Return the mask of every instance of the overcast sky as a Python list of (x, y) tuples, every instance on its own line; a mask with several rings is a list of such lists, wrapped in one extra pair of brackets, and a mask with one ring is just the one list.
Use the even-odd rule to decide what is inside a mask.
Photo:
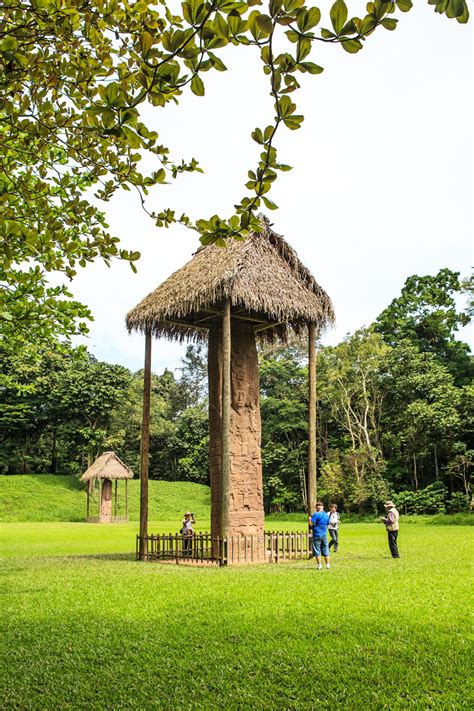
[[(291, 172), (281, 174), (270, 196), (281, 208), (269, 214), (276, 231), (285, 237), (333, 300), (337, 319), (336, 327), (325, 335), (323, 343), (336, 344), (347, 333), (370, 323), (396, 295), (410, 274), (434, 274), (443, 266), (467, 274), (472, 260), (472, 20), (468, 27), (434, 13), (425, 0), (416, 0), (413, 12), (399, 15), (399, 26), (394, 33), (381, 29), (367, 41), (362, 52), (350, 56), (339, 47), (317, 43), (309, 58), (326, 68), (321, 76), (301, 76), (304, 84), (295, 99), (306, 120), (299, 131), (281, 130), (278, 137), (279, 160), (295, 166)], [(243, 197), (247, 171), (258, 161), (258, 147), (249, 137), (252, 129), (270, 124), (273, 113), (267, 82), (254, 49), (226, 48), (220, 55), (230, 71), (205, 75), (206, 97), (184, 96), (179, 106), (146, 110), (146, 120), (177, 159), (196, 157), (206, 173), (181, 176), (173, 185), (155, 190), (148, 204), (157, 211), (168, 206), (195, 219), (216, 214), (230, 216), (233, 203)], [(141, 209), (135, 194), (122, 192), (105, 206), (111, 231), (120, 238), (123, 246), (142, 252), (136, 275), (127, 264), (115, 263), (110, 269), (98, 263), (83, 270), (71, 285), (74, 296), (90, 307), (95, 317), (86, 343), (97, 358), (139, 369), (143, 362), (143, 337), (125, 332), (124, 314), (190, 258), (198, 246), (196, 233), (177, 226), (168, 230), (157, 229)], [(184, 347), (161, 340), (154, 342), (153, 369), (178, 368)], [(364, 3), (348, 3), (351, 13), (363, 14)]]

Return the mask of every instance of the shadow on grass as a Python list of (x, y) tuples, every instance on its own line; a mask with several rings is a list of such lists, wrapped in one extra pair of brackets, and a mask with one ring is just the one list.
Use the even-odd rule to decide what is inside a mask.
[(64, 556), (54, 556), (55, 561), (59, 558), (70, 561), (73, 560), (81, 560), (90, 561), (94, 560), (103, 561), (135, 561), (136, 557), (134, 551), (129, 553), (121, 553), (99, 554), (83, 554)]

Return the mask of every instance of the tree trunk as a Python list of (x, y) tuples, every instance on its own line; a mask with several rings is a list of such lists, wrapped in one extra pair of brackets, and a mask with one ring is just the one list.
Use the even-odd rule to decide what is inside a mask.
[(435, 443), (434, 448), (434, 455), (435, 473), (436, 479), (438, 482), (439, 478), (438, 457), (437, 454), (437, 447)]
[(51, 458), (51, 462), (50, 471), (53, 475), (57, 473), (57, 433), (56, 428), (53, 428), (52, 433), (52, 441)]
[(417, 469), (417, 465), (416, 456), (414, 452), (413, 454), (413, 472), (414, 480), (415, 490), (418, 491), (418, 484)]

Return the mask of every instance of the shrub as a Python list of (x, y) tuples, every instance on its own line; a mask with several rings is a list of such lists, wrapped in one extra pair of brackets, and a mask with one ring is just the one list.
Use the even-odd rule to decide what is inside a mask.
[(404, 491), (394, 494), (394, 500), (401, 513), (408, 514), (440, 514), (445, 513), (445, 501), (447, 493), (445, 486), (440, 482), (434, 482), (424, 489), (417, 491)]

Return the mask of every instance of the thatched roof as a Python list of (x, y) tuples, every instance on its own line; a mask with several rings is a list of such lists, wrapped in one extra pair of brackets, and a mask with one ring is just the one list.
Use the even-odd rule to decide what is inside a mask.
[(172, 339), (205, 340), (212, 320), (221, 314), (223, 298), (231, 297), (232, 317), (253, 322), (258, 337), (263, 340), (286, 340), (290, 329), (299, 334), (308, 323), (315, 323), (319, 332), (334, 321), (334, 312), (330, 298), (299, 259), (296, 253), (284, 239), (273, 231), (268, 220), (261, 215), (262, 232), (252, 234), (244, 240), (229, 240), (225, 248), (213, 245), (201, 247), (187, 264), (174, 273), (127, 314), (126, 323), (128, 330), (146, 331), (149, 327), (155, 336), (166, 336)]
[(129, 479), (133, 478), (133, 473), (119, 458), (114, 452), (111, 451), (102, 453), (86, 471), (82, 476), (80, 480), (88, 481), (98, 479), (109, 479), (113, 480), (120, 479)]

